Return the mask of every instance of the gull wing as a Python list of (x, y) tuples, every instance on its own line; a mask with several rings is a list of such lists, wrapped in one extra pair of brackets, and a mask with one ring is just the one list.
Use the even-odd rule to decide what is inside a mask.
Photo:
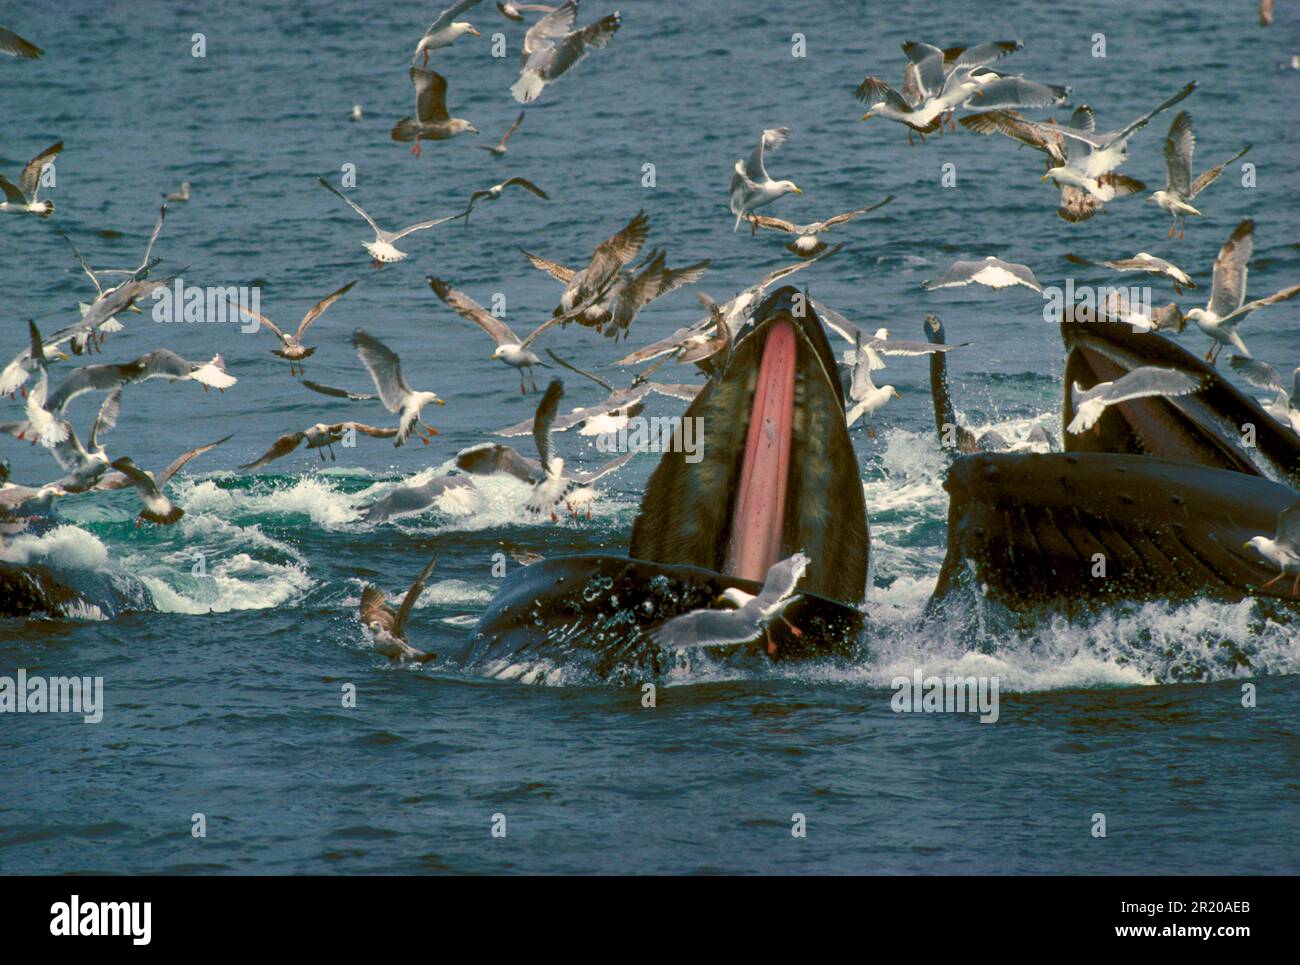
[(1248, 145), (1233, 156), (1222, 163), (1203, 172), (1192, 182), (1188, 198), (1193, 199), (1221, 175), (1226, 167), (1243, 156), (1250, 150), (1252, 145)]
[(434, 293), (459, 315), (477, 325), (491, 337), (497, 345), (520, 345), (520, 339), (504, 322), (489, 313), (465, 294), (442, 280), (429, 276), (427, 279)]
[(463, 12), (479, 4), (482, 0), (457, 0), (457, 2), (445, 9), (431, 25), (426, 32), (426, 36), (444, 28), (448, 26)]
[(322, 177), (318, 177), (318, 181), (321, 185), (341, 199), (367, 222), (376, 233), (382, 235), (382, 230), (361, 206), (337, 189)]
[(546, 272), (557, 280), (567, 284), (576, 274), (575, 270), (566, 267), (554, 262), (536, 256), (523, 249), (520, 249), (534, 267)]
[(400, 410), (406, 398), (411, 392), (401, 372), (399, 356), (377, 339), (358, 328), (354, 333), (352, 343), (360, 360), (369, 373), (384, 405), (392, 413)]
[(296, 334), (296, 338), (301, 339), (308, 327), (336, 301), (345, 294), (356, 284), (356, 279), (327, 296), (310, 309), (301, 321)]
[(1244, 302), (1249, 261), (1253, 253), (1253, 237), (1254, 223), (1252, 219), (1244, 219), (1234, 230), (1217, 255), (1213, 266), (1212, 287), (1209, 310), (1222, 318), (1236, 311)]
[(650, 640), (660, 648), (670, 650), (717, 646), (732, 646), (745, 644), (758, 640), (762, 632), (760, 626), (749, 614), (739, 610), (699, 609), (671, 618), (650, 633)]
[(450, 119), (446, 107), (446, 97), (447, 83), (445, 78), (434, 70), (411, 66), (409, 70), (409, 75), (415, 89), (416, 103), (416, 115), (422, 123), (445, 122)]
[(890, 203), (896, 197), (891, 194), (875, 204), (834, 215), (821, 223), (824, 229), (840, 224), (845, 223)]
[(407, 592), (398, 611), (393, 627), (392, 634), (400, 639), (405, 639), (406, 624), (414, 605), (423, 591), (425, 583), (437, 562), (435, 556), (424, 567)]
[(759, 143), (745, 165), (745, 176), (752, 181), (759, 182), (770, 180), (764, 164), (765, 150), (777, 150), (787, 139), (789, 132), (788, 128), (783, 127), (774, 129), (765, 129), (761, 135)]
[(809, 565), (809, 558), (800, 552), (773, 564), (768, 570), (761, 591), (744, 609), (754, 608), (761, 613), (767, 613), (776, 605), (790, 596)]
[(40, 185), (40, 179), (44, 169), (63, 149), (63, 142), (60, 140), (43, 151), (25, 165), (20, 175), (18, 187), (31, 202), (36, 200)]
[(191, 460), (223, 444), (233, 437), (233, 432), (212, 443), (196, 447), (187, 451), (178, 457), (163, 470), (157, 477), (157, 483), (160, 487), (164, 485)]
[(1283, 382), (1277, 370), (1267, 363), (1238, 355), (1233, 355), (1230, 359), (1230, 366), (1251, 384), (1257, 387), (1276, 391), (1287, 392), (1288, 388)]
[(1163, 152), (1167, 171), (1167, 189), (1185, 197), (1191, 197), (1192, 167), (1195, 140), (1190, 116), (1186, 110), (1179, 112), (1172, 122), (1164, 144)]
[(253, 462), (242, 465), (238, 468), (248, 470), (255, 469), (267, 464), (292, 452), (296, 449), (306, 436), (305, 432), (300, 431), (286, 434), (279, 437), (266, 452)]
[(339, 398), (343, 398), (353, 401), (371, 401), (380, 398), (377, 394), (355, 392), (348, 390), (329, 386), (306, 379), (302, 379), (301, 384), (311, 390), (321, 394)]
[(555, 420), (559, 402), (564, 393), (562, 379), (552, 378), (535, 412), (533, 428), (534, 441), (539, 454), (543, 471), (549, 474), (551, 465), (555, 455), (551, 434), (552, 426)]
[(578, 11), (577, 0), (569, 0), (541, 18), (527, 30), (522, 46), (521, 63), (526, 63), (530, 55), (546, 47), (552, 47), (572, 30)]

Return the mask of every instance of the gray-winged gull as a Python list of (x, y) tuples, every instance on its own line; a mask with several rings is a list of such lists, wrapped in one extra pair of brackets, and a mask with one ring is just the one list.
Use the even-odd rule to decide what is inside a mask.
[(794, 591), (809, 564), (809, 558), (800, 552), (769, 567), (761, 590), (756, 596), (734, 587), (727, 588), (718, 601), (731, 604), (734, 610), (697, 609), (670, 619), (650, 633), (651, 640), (662, 649), (671, 650), (718, 646), (735, 646), (766, 640), (768, 653), (774, 650), (769, 633), (770, 624), (783, 617), (784, 611), (801, 596)]
[(1133, 369), (1114, 381), (1100, 382), (1085, 391), (1076, 382), (1071, 388), (1071, 395), (1076, 414), (1067, 427), (1067, 432), (1079, 434), (1094, 427), (1107, 407), (1130, 400), (1155, 396), (1175, 397), (1193, 394), (1205, 388), (1205, 381), (1199, 376), (1188, 372), (1156, 366), (1144, 366)]
[(1178, 238), (1183, 238), (1183, 220), (1187, 215), (1200, 216), (1201, 212), (1190, 203), (1221, 175), (1225, 167), (1238, 159), (1250, 150), (1250, 144), (1222, 163), (1205, 171), (1193, 180), (1192, 167), (1195, 142), (1190, 115), (1185, 109), (1174, 118), (1164, 143), (1164, 156), (1167, 172), (1167, 181), (1164, 189), (1153, 192), (1148, 199), (1170, 214), (1172, 219), (1169, 235), (1173, 238), (1176, 228)]
[(1248, 264), (1253, 252), (1254, 221), (1246, 218), (1235, 229), (1216, 257), (1213, 268), (1211, 296), (1205, 308), (1192, 308), (1185, 313), (1186, 319), (1196, 324), (1199, 329), (1213, 341), (1205, 359), (1213, 364), (1223, 346), (1231, 344), (1242, 356), (1251, 357), (1237, 330), (1237, 326), (1251, 313), (1259, 308), (1292, 298), (1300, 292), (1300, 285), (1290, 286), (1261, 299), (1245, 302)]

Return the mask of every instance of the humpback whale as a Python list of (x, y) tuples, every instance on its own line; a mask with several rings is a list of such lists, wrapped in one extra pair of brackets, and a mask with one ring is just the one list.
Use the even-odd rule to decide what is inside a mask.
[(773, 659), (853, 651), (861, 624), (861, 604), (869, 581), (869, 531), (860, 472), (845, 421), (845, 403), (834, 356), (810, 299), (788, 285), (769, 295), (737, 335), (727, 365), (699, 393), (683, 418), (698, 419), (704, 445), (692, 460), (680, 451), (665, 452), (649, 481), (634, 524), (628, 556), (598, 555), (551, 558), (515, 571), (479, 621), (466, 661), (474, 663), (592, 653), (597, 672), (608, 673), (620, 665), (661, 670), (664, 657), (650, 641), (650, 632), (670, 618), (718, 603), (729, 588), (759, 594), (770, 566), (801, 551), (810, 562), (797, 599), (771, 631)]
[(1147, 364), (1183, 371), (1205, 382), (1205, 389), (1195, 395), (1173, 398), (1154, 397), (1129, 401), (1106, 409), (1093, 433), (1065, 434), (1066, 451), (1141, 454), (1260, 476), (1291, 487), (1300, 487), (1300, 436), (1268, 414), (1260, 404), (1219, 375), (1216, 370), (1169, 339), (1155, 333), (1135, 333), (1129, 325), (1097, 320), (1091, 312), (1078, 310), (1065, 316), (1060, 329), (1067, 353), (1064, 378), (1064, 424), (1068, 424), (1076, 415), (1069, 387), (1076, 382), (1085, 390)]
[(1070, 610), (1127, 600), (1210, 598), (1235, 601), (1251, 595), (1291, 600), (1286, 585), (1265, 585), (1277, 570), (1242, 542), (1274, 532), (1279, 512), (1296, 503), (1300, 474), (1300, 439), (1203, 362), (1160, 334), (1135, 334), (1129, 325), (1100, 321), (1083, 310), (1065, 317), (1060, 327), (1066, 351), (1063, 423), (1073, 421), (1075, 402), (1069, 387), (1076, 382), (1085, 389), (1149, 364), (1180, 371), (1203, 381), (1206, 387), (1195, 395), (1135, 399), (1106, 408), (1093, 431), (1064, 434), (1066, 453), (1035, 455), (992, 453), (963, 456), (952, 463), (944, 486), (950, 494), (947, 552), (931, 604), (933, 611), (954, 588), (976, 586), (984, 596), (1020, 613), (1043, 606)]

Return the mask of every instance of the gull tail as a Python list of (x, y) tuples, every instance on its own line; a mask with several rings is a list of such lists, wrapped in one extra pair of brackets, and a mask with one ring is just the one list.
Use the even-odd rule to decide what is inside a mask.
[(541, 94), (546, 82), (536, 71), (525, 69), (511, 89), (512, 94), (519, 103), (531, 103)]

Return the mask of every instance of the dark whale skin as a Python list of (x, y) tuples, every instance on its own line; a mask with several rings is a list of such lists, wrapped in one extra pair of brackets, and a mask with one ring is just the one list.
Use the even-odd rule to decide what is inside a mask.
[[(620, 669), (637, 668), (655, 676), (672, 663), (672, 656), (657, 651), (645, 634), (669, 618), (696, 608), (711, 606), (728, 586), (757, 594), (760, 584), (695, 566), (664, 564), (615, 555), (576, 555), (548, 559), (514, 571), (481, 618), (467, 654), (467, 662), (475, 665), (514, 658), (569, 660), (577, 651), (590, 651), (594, 656), (593, 670), (607, 676)], [(775, 660), (855, 653), (863, 619), (860, 610), (811, 594), (805, 594), (784, 612), (789, 623), (800, 630), (798, 637), (778, 621), (772, 626), (772, 639), (776, 646)]]
[[(1261, 588), (1278, 571), (1242, 544), (1252, 536), (1274, 534), (1278, 512), (1297, 500), (1291, 488), (1250, 474), (1137, 455), (1107, 453), (985, 454), (963, 456), (952, 463), (945, 485), (950, 495), (947, 552), (932, 600), (932, 607), (955, 589), (976, 585), (985, 597), (1018, 612), (1040, 607), (1070, 610), (1126, 601), (1179, 600), (1206, 597), (1232, 602), (1253, 595), (1284, 601), (1291, 598), (1286, 580)], [(1105, 555), (1105, 577), (1092, 576), (1096, 552)]]

